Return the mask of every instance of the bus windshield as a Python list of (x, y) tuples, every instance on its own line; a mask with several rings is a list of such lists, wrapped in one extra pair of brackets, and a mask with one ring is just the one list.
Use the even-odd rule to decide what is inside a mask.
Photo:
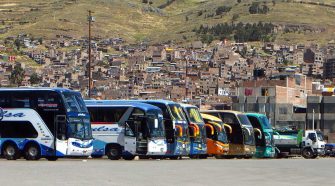
[(238, 116), (237, 114), (238, 118), (240, 121), (242, 125), (246, 125), (252, 127), (252, 126), (247, 116), (243, 114), (238, 114)]
[(187, 108), (187, 111), (189, 115), (189, 118), (190, 122), (195, 123), (204, 123), (200, 114), (197, 108)]
[(181, 121), (185, 121), (185, 118), (183, 114), (182, 109), (179, 105), (175, 104), (170, 104), (169, 107), (170, 110), (172, 115), (172, 119), (174, 120)]
[(254, 135), (253, 128), (248, 126), (245, 126), (241, 129), (243, 129), (244, 143), (245, 144), (249, 145), (253, 145), (255, 144)]
[(224, 128), (222, 128), (222, 131), (218, 133), (218, 141), (225, 143), (228, 143), (228, 141), (226, 133)]
[(76, 118), (72, 118), (72, 117), (69, 119), (70, 123), (68, 129), (68, 136), (69, 138), (86, 139), (92, 139), (92, 135), (91, 130), (90, 120), (85, 118), (86, 119)]
[(81, 94), (75, 93), (64, 92), (63, 95), (65, 101), (66, 109), (67, 107), (67, 112), (85, 112), (87, 113), (88, 111), (80, 95)]
[(152, 137), (165, 137), (165, 133), (163, 121), (163, 117), (160, 113), (157, 118), (157, 114), (148, 113), (147, 118), (148, 123), (147, 123), (149, 130), (151, 138)]
[(270, 124), (268, 119), (266, 118), (268, 117), (264, 117), (264, 116), (259, 118), (262, 120), (263, 126), (261, 126), (265, 129), (272, 129), (271, 124)]

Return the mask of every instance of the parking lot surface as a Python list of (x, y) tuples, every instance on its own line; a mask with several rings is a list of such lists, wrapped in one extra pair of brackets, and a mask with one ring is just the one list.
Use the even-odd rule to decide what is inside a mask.
[(189, 159), (177, 160), (156, 160), (112, 161), (105, 159), (62, 159), (54, 162), (50, 162), (45, 160), (33, 161), (18, 160), (14, 161), (0, 160), (0, 177), (1, 185), (128, 185), (141, 185), (145, 186), (152, 185), (244, 185), (282, 185), (280, 186), (295, 185), (311, 186), (320, 185), (335, 185), (335, 159), (331, 158), (324, 158), (313, 160), (309, 160), (298, 158), (292, 159), (267, 159), (263, 160), (253, 159), (246, 160), (242, 159), (224, 160), (211, 159), (203, 160), (193, 160)]

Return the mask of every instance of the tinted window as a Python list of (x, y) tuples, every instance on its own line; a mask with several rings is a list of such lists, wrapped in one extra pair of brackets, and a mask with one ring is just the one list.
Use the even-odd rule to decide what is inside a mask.
[(157, 103), (149, 103), (151, 102), (147, 103), (158, 107), (162, 110), (164, 119), (170, 119), (171, 118), (166, 105)]
[(189, 108), (188, 106), (187, 110), (189, 117), (190, 122), (197, 123), (203, 123), (202, 117), (201, 116), (197, 108)]
[(9, 108), (10, 106), (10, 102), (8, 94), (5, 93), (7, 92), (0, 92), (0, 107), (3, 108)]
[(92, 123), (93, 122), (119, 122), (119, 121), (123, 115), (127, 110), (130, 107), (88, 107)]
[(14, 92), (12, 93), (12, 97), (11, 104), (12, 108), (31, 108), (31, 105), (29, 93), (21, 94), (23, 93)]
[(37, 131), (35, 129), (29, 121), (1, 121), (0, 124), (0, 137), (3, 138), (36, 138), (38, 135)]
[(220, 113), (221, 117), (223, 122), (230, 125), (232, 128), (232, 133), (227, 133), (229, 141), (234, 144), (243, 144), (243, 132), (241, 127), (235, 115), (231, 113)]
[(36, 107), (38, 110), (39, 111), (63, 111), (64, 109), (63, 105), (61, 101), (61, 98), (59, 94), (55, 92), (50, 92), (46, 93), (38, 93), (36, 94), (36, 98), (37, 104), (36, 102)]

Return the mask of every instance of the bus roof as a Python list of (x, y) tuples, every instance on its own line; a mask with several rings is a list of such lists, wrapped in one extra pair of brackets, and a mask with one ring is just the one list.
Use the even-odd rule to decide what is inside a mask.
[(266, 115), (265, 114), (257, 113), (244, 113), (248, 116), (261, 117), (266, 117)]
[(84, 100), (86, 106), (102, 106), (100, 105), (107, 106), (126, 106), (137, 107), (142, 109), (146, 111), (149, 110), (161, 110), (160, 108), (152, 105), (140, 102), (136, 102), (125, 100)]
[(28, 87), (30, 88), (24, 87), (20, 87), (16, 88), (0, 88), (0, 91), (48, 91), (65, 92), (79, 92), (77, 91), (76, 91), (64, 88), (57, 88), (41, 87)]
[(201, 113), (201, 117), (202, 115), (203, 119), (206, 119), (214, 121), (222, 122), (223, 121), (219, 118), (208, 114)]
[(180, 104), (178, 103), (173, 101), (160, 99), (154, 100), (155, 99), (144, 100), (138, 99), (140, 100), (124, 100), (126, 101), (135, 102), (150, 103), (160, 103), (165, 105), (176, 104)]
[(180, 105), (184, 108), (199, 108), (197, 106), (189, 104), (180, 103)]
[(201, 112), (206, 113), (226, 113), (241, 114), (245, 114), (243, 112), (231, 110), (201, 110)]

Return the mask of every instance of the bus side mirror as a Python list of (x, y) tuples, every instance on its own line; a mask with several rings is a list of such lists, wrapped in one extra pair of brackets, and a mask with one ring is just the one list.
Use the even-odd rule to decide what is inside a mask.
[(2, 121), (4, 116), (4, 112), (2, 108), (0, 106), (0, 121)]
[(258, 128), (254, 128), (254, 130), (258, 132), (258, 139), (262, 139), (263, 136), (261, 130)]
[(189, 126), (189, 137), (194, 137), (192, 138), (196, 137), (196, 130), (194, 126)]
[(206, 130), (206, 131), (207, 138), (212, 138), (212, 135), (213, 137), (215, 130), (214, 132), (214, 127), (213, 126), (209, 124), (205, 124)]
[(183, 132), (182, 129), (182, 127), (180, 126), (175, 126), (175, 133), (177, 137), (181, 137)]

